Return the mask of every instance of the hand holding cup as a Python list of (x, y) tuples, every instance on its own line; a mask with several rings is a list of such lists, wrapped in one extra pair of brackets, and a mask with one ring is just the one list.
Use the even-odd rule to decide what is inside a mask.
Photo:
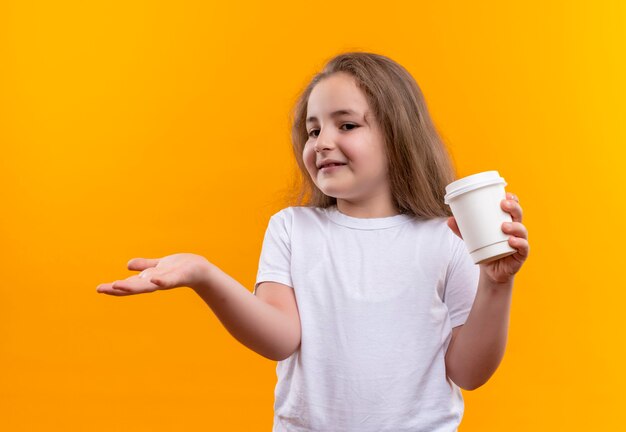
[(480, 264), (482, 269), (493, 282), (502, 283), (510, 281), (519, 270), (529, 254), (528, 231), (521, 222), (523, 212), (516, 195), (504, 191), (505, 182), (495, 170), (466, 177), (450, 184), (446, 189), (446, 203), (450, 205), (454, 216), (448, 219), (448, 225), (455, 234), (464, 240), (469, 253), (476, 264)]

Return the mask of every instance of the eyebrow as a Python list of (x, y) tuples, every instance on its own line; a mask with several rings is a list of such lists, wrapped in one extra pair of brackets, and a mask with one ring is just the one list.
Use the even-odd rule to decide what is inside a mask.
[[(332, 112), (330, 115), (331, 118), (335, 118), (344, 115), (354, 115), (358, 114), (355, 111), (347, 109), (342, 109)], [(306, 119), (307, 124), (318, 120), (316, 116), (311, 116)]]

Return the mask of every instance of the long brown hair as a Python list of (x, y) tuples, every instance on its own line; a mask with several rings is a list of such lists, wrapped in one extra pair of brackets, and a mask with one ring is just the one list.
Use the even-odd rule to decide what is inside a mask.
[(385, 56), (366, 52), (348, 52), (336, 56), (327, 62), (321, 73), (316, 74), (298, 98), (292, 113), (292, 146), (299, 170), (293, 186), (290, 205), (326, 208), (337, 204), (336, 198), (327, 196), (316, 187), (309, 175), (303, 160), (303, 150), (308, 139), (306, 120), (308, 99), (314, 87), (322, 80), (338, 72), (345, 72), (354, 77), (357, 85), (364, 93), (373, 114), (383, 133), (388, 163), (389, 183), (394, 204), (399, 213), (426, 218), (452, 216), (450, 209), (444, 202), (445, 186), (456, 179), (454, 168), (445, 146), (430, 117), (422, 92), (414, 78), (404, 67)]

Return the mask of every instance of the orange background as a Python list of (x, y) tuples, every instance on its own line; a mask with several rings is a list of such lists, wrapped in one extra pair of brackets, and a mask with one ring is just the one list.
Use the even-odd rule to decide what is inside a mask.
[(130, 276), (125, 266), (130, 257), (158, 257), (184, 251), (203, 255), (252, 290), (265, 228), (270, 216), (283, 206), (282, 197), (294, 169), (289, 140), (289, 112), (299, 91), (330, 57), (347, 50), (374, 51), (394, 58), (416, 77), (461, 176), (496, 168), (521, 200), (532, 253), (516, 280), (507, 353), (498, 371), (484, 387), (465, 394), (466, 412), (460, 431), (499, 431), (612, 430), (623, 424), (618, 416), (626, 403), (623, 308), (626, 298), (622, 272), (625, 212), (623, 179), (626, 108), (626, 6), (620, 1), (576, 2), (345, 2), (323, 1), (296, 3), (174, 1), (170, 2), (25, 2), (8, 0), (0, 4), (0, 172), (2, 207), (0, 223), (0, 429), (8, 431), (56, 430), (125, 431), (271, 430), (276, 364), (252, 352), (232, 338), (200, 298), (187, 288), (122, 298), (96, 294), (96, 285)]

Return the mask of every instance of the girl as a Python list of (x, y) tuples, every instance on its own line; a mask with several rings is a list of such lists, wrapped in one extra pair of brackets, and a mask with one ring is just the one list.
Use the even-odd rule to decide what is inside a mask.
[(454, 218), (443, 200), (445, 186), (455, 179), (449, 157), (428, 113), (421, 91), (409, 72), (388, 57), (358, 52), (335, 56), (309, 84), (296, 104), (292, 132), (293, 150), (304, 179), (297, 206), (287, 207), (270, 217), (263, 244), (253, 294), (200, 255), (177, 254), (158, 259), (134, 258), (127, 267), (142, 272), (123, 281), (99, 285), (98, 292), (121, 296), (186, 286), (197, 292), (234, 337), (259, 354), (278, 361), (273, 431), (456, 431), (465, 409), (460, 389), (473, 390), (484, 384), (497, 369), (505, 350), (514, 277), (528, 256), (529, 246), (518, 199), (510, 193), (501, 205), (514, 221), (501, 227), (518, 253), (485, 264), (473, 265)]

